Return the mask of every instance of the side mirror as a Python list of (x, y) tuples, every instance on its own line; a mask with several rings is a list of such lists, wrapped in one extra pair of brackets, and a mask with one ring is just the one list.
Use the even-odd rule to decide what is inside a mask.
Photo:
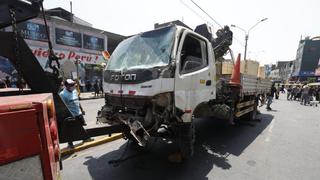
[(196, 68), (201, 66), (202, 64), (200, 62), (191, 60), (188, 60), (184, 63), (181, 73), (186, 73), (190, 71), (191, 70), (196, 69)]

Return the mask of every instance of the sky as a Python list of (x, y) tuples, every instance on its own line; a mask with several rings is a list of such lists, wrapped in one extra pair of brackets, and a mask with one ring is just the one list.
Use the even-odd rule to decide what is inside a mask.
[[(247, 55), (247, 59), (251, 59), (259, 61), (261, 65), (273, 63), (280, 61), (294, 60), (296, 56), (296, 52), (300, 38), (320, 36), (319, 10), (320, 4), (320, 0), (218, 0), (192, 0), (196, 3), (210, 15), (218, 24), (213, 21), (189, 0), (88, 0), (72, 0), (73, 8), (73, 13), (78, 17), (92, 24), (95, 28), (127, 36), (154, 29), (153, 28), (155, 23), (162, 23), (175, 20), (179, 20), (183, 22), (193, 29), (200, 24), (207, 23), (212, 26), (214, 31), (220, 28), (219, 24), (223, 26), (233, 24), (247, 31), (255, 24), (263, 18), (268, 18), (267, 20), (260, 23), (249, 32)], [(233, 45), (231, 47), (234, 54), (241, 53), (243, 58), (245, 41), (245, 33), (241, 30), (237, 28), (231, 28), (234, 35)], [(44, 0), (44, 6), (46, 9), (60, 7), (70, 11), (70, 0)]]

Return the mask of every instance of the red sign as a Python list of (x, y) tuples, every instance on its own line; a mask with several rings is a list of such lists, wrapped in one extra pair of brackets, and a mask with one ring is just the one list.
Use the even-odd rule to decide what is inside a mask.
[[(55, 54), (62, 59), (60, 59), (61, 64), (63, 64), (66, 60), (70, 60), (74, 61), (77, 59), (81, 60), (83, 63), (90, 64), (100, 64), (104, 62), (106, 62), (105, 61), (102, 55), (92, 54), (79, 52), (75, 51), (55, 50), (54, 49)], [(44, 67), (47, 61), (49, 53), (48, 54), (48, 49), (43, 48), (39, 47), (35, 47), (31, 46), (30, 48), (35, 56), (43, 67)]]

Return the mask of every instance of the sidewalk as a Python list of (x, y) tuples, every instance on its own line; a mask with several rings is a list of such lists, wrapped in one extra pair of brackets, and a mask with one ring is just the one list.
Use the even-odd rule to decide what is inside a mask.
[[(87, 126), (84, 126), (85, 129), (97, 128), (99, 127), (108, 126), (105, 124), (100, 124), (96, 122), (96, 119), (97, 111), (101, 109), (101, 108), (104, 104), (103, 96), (100, 94), (99, 96), (95, 97), (93, 92), (85, 92), (80, 95), (81, 100), (86, 100), (93, 99), (89, 101), (82, 101), (81, 103), (84, 110), (86, 112), (84, 116), (85, 120), (86, 120)], [(67, 143), (62, 143), (60, 144), (61, 156), (64, 156), (69, 155), (82, 150), (95, 146), (112, 141), (122, 138), (122, 134), (121, 133), (119, 134), (114, 134), (110, 137), (107, 135), (92, 137), (92, 141), (87, 142), (83, 143), (82, 141), (75, 141), (73, 142), (75, 147), (71, 149), (67, 147)]]
[(84, 100), (93, 99), (103, 98), (104, 97), (103, 94), (100, 94), (96, 96), (94, 96), (94, 92), (81, 92), (80, 96), (80, 100)]
[[(81, 151), (88, 148), (96, 146), (113, 141), (123, 138), (123, 137), (122, 133), (118, 133), (114, 134), (110, 135), (112, 136), (106, 135), (99, 136), (93, 137), (91, 137), (91, 141), (83, 142), (82, 140), (78, 141), (73, 141), (74, 147), (75, 148), (68, 148), (68, 143), (61, 143), (59, 144), (62, 157), (73, 154), (73, 153)], [(83, 128), (87, 129), (106, 126), (107, 125), (101, 124), (97, 124), (91, 125), (93, 124), (88, 123), (88, 125)]]

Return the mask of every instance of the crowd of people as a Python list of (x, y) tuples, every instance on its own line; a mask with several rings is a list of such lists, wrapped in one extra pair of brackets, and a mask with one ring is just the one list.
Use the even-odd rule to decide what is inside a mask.
[(22, 78), (21, 81), (19, 81), (15, 78), (14, 78), (7, 76), (3, 79), (0, 79), (0, 88), (18, 88), (23, 89), (21, 88), (26, 88), (27, 86), (24, 80)]
[(102, 80), (95, 80), (93, 84), (92, 85), (91, 81), (87, 80), (85, 84), (85, 87), (87, 92), (91, 92), (93, 91), (96, 97), (97, 96), (101, 93), (102, 95), (103, 93), (103, 89)]
[(287, 91), (287, 97), (286, 95), (287, 100), (292, 101), (299, 101), (301, 105), (311, 105), (315, 104), (317, 106), (320, 102), (320, 86), (309, 86), (305, 84), (306, 85), (289, 85), (286, 89), (284, 85), (280, 86), (280, 84), (277, 85), (273, 84), (272, 85), (266, 97), (261, 96), (257, 97), (257, 102), (260, 101), (260, 107), (264, 105), (266, 102), (266, 109), (269, 110), (273, 110), (270, 106), (272, 103), (274, 99), (279, 99), (280, 93), (286, 93)]
[(297, 85), (298, 86), (292, 86), (290, 85), (287, 89), (287, 100), (301, 101), (300, 102), (300, 104), (303, 105), (312, 105), (311, 101), (320, 101), (320, 86), (311, 86), (305, 85), (301, 86)]

